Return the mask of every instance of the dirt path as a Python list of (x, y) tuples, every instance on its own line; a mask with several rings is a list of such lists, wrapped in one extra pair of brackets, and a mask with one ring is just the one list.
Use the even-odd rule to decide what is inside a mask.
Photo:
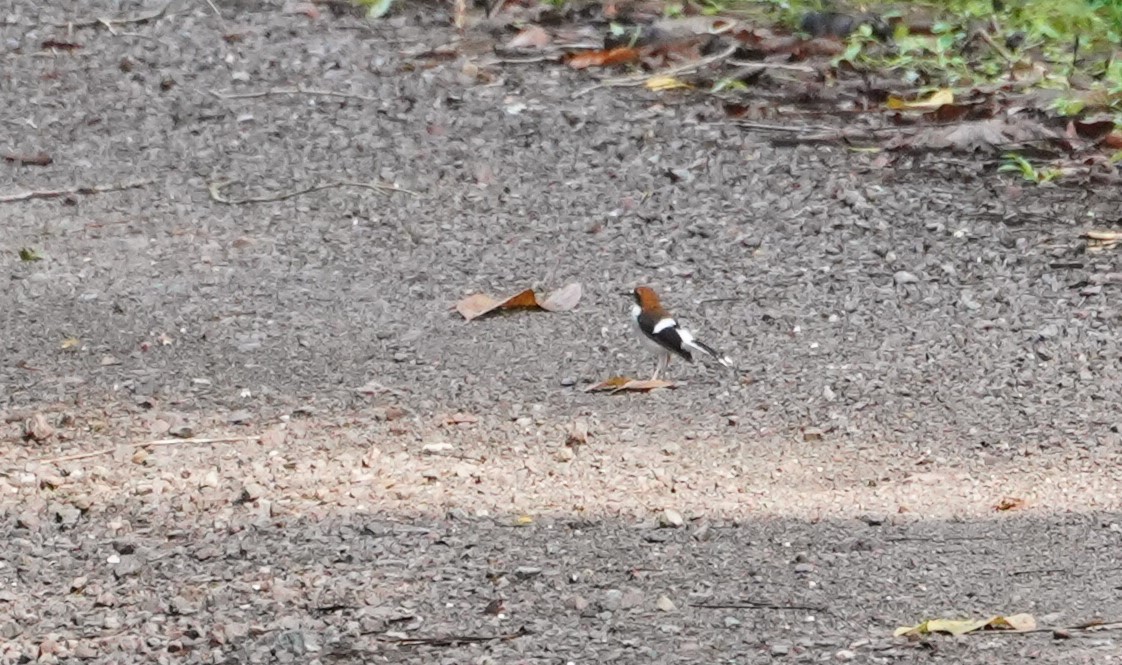
[[(828, 147), (783, 149), (725, 122), (706, 101), (633, 90), (600, 90), (573, 100), (589, 79), (545, 64), (483, 68), (417, 54), (453, 40), (439, 11), (370, 26), (351, 19), (289, 15), (270, 5), (229, 11), (222, 22), (204, 4), (146, 24), (66, 30), (49, 26), (75, 17), (20, 1), (2, 25), (7, 153), (51, 155), (49, 167), (0, 162), (0, 194), (150, 181), (140, 188), (0, 204), (6, 288), (0, 294), (3, 550), (0, 554), (0, 662), (59, 661), (585, 663), (822, 661), (885, 662), (1114, 662), (1113, 632), (894, 641), (893, 628), (929, 617), (1029, 612), (1049, 626), (1120, 618), (1119, 434), (1118, 261), (1114, 252), (1086, 253), (1078, 234), (1117, 215), (1077, 191), (1008, 189), (992, 180), (944, 179), (927, 167), (885, 172), (868, 156)], [(612, 374), (649, 372), (650, 362), (628, 335), (622, 290), (642, 281), (660, 287), (680, 316), (737, 359), (743, 375), (672, 363), (682, 389), (644, 396), (589, 395), (581, 387)], [(516, 315), (464, 324), (450, 306), (467, 292), (503, 293), (576, 281), (586, 294), (574, 313)], [(341, 186), (266, 204), (226, 205), (214, 199), (277, 195), (339, 181), (392, 183), (410, 194)], [(264, 437), (232, 443), (129, 447), (173, 435)], [(707, 609), (693, 606), (746, 600), (804, 609)], [(25, 442), (23, 419), (39, 413), (53, 432)], [(477, 643), (413, 644), (402, 639), (498, 636)], [(590, 433), (583, 445), (564, 445), (577, 422)], [(71, 52), (41, 49), (47, 38), (81, 45)], [(105, 449), (107, 454), (60, 462), (36, 460)], [(330, 90), (349, 97), (277, 92), (296, 88)], [(1016, 511), (994, 511), (1004, 499), (1025, 501)], [(19, 249), (32, 248), (43, 260), (19, 262)]]

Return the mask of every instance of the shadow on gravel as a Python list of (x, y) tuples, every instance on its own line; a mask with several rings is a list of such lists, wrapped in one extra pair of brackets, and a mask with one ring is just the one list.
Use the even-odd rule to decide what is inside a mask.
[(912, 642), (891, 637), (893, 628), (935, 617), (976, 617), (1027, 612), (1049, 627), (1122, 618), (1122, 577), (1117, 554), (1122, 536), (1122, 516), (1117, 514), (1020, 517), (978, 523), (920, 522), (903, 526), (881, 521), (747, 521), (735, 524), (688, 523), (678, 528), (565, 519), (512, 527), (505, 518), (420, 520), (359, 514), (320, 520), (246, 520), (197, 530), (147, 519), (148, 507), (138, 506), (136, 514), (60, 527), (7, 528), (0, 572), (4, 663), (48, 652), (107, 661), (130, 657), (193, 662), (456, 662), (532, 663), (755, 662), (785, 655), (799, 662), (831, 660), (981, 663), (1016, 662), (1031, 657), (1099, 660), (1114, 652), (1113, 634), (1074, 631), (1071, 640), (1057, 642), (1048, 631), (1025, 635), (986, 634)]

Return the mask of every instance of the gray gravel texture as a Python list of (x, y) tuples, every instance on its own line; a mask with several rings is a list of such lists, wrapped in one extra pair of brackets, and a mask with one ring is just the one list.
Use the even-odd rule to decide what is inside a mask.
[[(1117, 642), (1109, 632), (1053, 641), (1049, 633), (909, 642), (890, 638), (893, 627), (938, 615), (1031, 612), (1055, 625), (1119, 616), (1119, 368), (1117, 251), (1089, 252), (1079, 234), (1118, 219), (1110, 193), (1024, 187), (931, 160), (880, 169), (873, 156), (830, 146), (782, 148), (725, 121), (716, 102), (638, 89), (602, 89), (574, 99), (591, 77), (550, 64), (494, 64), (478, 32), (451, 58), (423, 52), (455, 42), (444, 5), (425, 5), (377, 25), (327, 12), (316, 21), (276, 3), (192, 4), (152, 23), (65, 29), (55, 23), (146, 9), (123, 1), (60, 8), (19, 0), (0, 12), (5, 152), (52, 155), (49, 167), (0, 162), (0, 194), (152, 179), (144, 188), (1, 204), (0, 383), (5, 459), (0, 662), (67, 662), (347, 662), (537, 663), (590, 662), (1114, 662)], [(679, 390), (609, 397), (582, 392), (583, 385), (620, 373), (645, 377), (654, 364), (629, 335), (622, 289), (650, 283), (702, 339), (735, 357), (740, 374), (674, 361)], [(154, 449), (151, 457), (39, 464), (32, 460), (162, 435), (186, 421), (203, 434), (325, 419), (338, 425), (279, 445), (224, 450), (220, 494), (208, 500), (210, 452)], [(464, 323), (451, 307), (463, 295), (554, 288), (575, 280), (585, 287), (580, 307), (566, 314), (523, 313)], [(225, 197), (277, 195), (333, 181), (389, 182), (411, 193), (340, 187), (265, 204), (225, 205), (211, 199), (207, 186), (226, 180)], [(387, 450), (371, 474), (385, 484), (356, 498), (334, 488), (344, 456)], [(271, 492), (284, 474), (303, 474), (283, 518), (239, 486), (239, 467)], [(438, 647), (391, 644), (399, 636), (503, 635), (525, 628), (532, 634), (486, 643)], [(824, 610), (701, 610), (690, 603), (742, 599), (822, 606)], [(54, 434), (24, 442), (20, 418), (48, 412)], [(321, 465), (267, 466), (261, 456), (304, 451)], [(656, 530), (651, 522), (665, 507), (687, 512), (686, 527)], [(591, 431), (575, 454), (561, 442), (578, 419)], [(1029, 499), (1024, 514), (992, 512), (1004, 494)], [(517, 529), (502, 521), (538, 506), (549, 515)], [(225, 97), (297, 87), (349, 93)], [(871, 509), (895, 516), (875, 528), (853, 518)], [(71, 52), (40, 48), (48, 38), (82, 45)], [(506, 599), (502, 616), (480, 613), (494, 598)], [(83, 470), (81, 494), (58, 495)], [(43, 260), (19, 261), (20, 248), (33, 248)]]

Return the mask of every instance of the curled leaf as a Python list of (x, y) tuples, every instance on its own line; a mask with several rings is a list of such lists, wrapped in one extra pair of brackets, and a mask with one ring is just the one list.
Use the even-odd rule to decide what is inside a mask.
[(923, 635), (933, 633), (945, 633), (956, 636), (974, 632), (982, 629), (1024, 631), (1035, 630), (1036, 624), (1034, 617), (1029, 614), (1022, 613), (1008, 616), (994, 616), (987, 619), (971, 620), (932, 619), (913, 626), (900, 627), (894, 631), (894, 636)]
[(585, 392), (609, 392), (613, 394), (621, 392), (649, 392), (653, 390), (664, 388), (676, 388), (678, 384), (670, 381), (660, 380), (645, 380), (633, 379), (623, 376), (614, 376), (585, 388)]
[(538, 303), (542, 309), (553, 312), (568, 311), (576, 307), (582, 295), (582, 287), (580, 283), (573, 282), (550, 293)]
[(568, 311), (576, 307), (582, 295), (582, 286), (578, 283), (571, 283), (552, 292), (543, 298), (538, 296), (533, 289), (526, 289), (503, 300), (498, 300), (486, 294), (474, 294), (459, 301), (456, 305), (457, 311), (468, 321), (499, 311), (507, 311), (523, 309), (539, 309), (552, 312)]
[(506, 48), (515, 49), (545, 48), (551, 41), (551, 36), (541, 27), (534, 24), (523, 29), (506, 44)]
[(664, 91), (691, 87), (686, 83), (671, 76), (653, 76), (646, 81), (645, 86), (648, 89), (654, 91)]
[(456, 306), (458, 312), (468, 321), (475, 319), (500, 310), (508, 310), (534, 308), (538, 306), (533, 289), (527, 289), (503, 300), (497, 300), (485, 294), (474, 294), (458, 302)]
[(641, 56), (638, 49), (630, 47), (619, 47), (613, 49), (590, 51), (573, 54), (565, 59), (566, 64), (573, 69), (583, 69), (591, 67), (606, 67), (637, 62)]
[(911, 101), (907, 101), (895, 96), (890, 96), (885, 105), (892, 110), (929, 110), (936, 109), (946, 104), (952, 104), (954, 100), (953, 90), (944, 88), (937, 91), (925, 98)]

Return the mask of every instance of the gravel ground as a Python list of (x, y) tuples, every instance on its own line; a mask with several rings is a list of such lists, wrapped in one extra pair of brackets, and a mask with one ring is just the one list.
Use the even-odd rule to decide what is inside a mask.
[[(0, 161), (0, 194), (149, 181), (134, 189), (2, 203), (0, 322), (0, 510), (0, 662), (135, 662), (746, 663), (774, 661), (1110, 663), (1120, 660), (1113, 632), (892, 639), (892, 629), (930, 617), (1030, 612), (1048, 627), (1122, 618), (1119, 428), (1118, 260), (1116, 251), (1089, 252), (1079, 234), (1117, 218), (1117, 202), (1078, 190), (1021, 187), (929, 160), (886, 170), (870, 155), (828, 146), (782, 148), (727, 122), (709, 100), (631, 89), (602, 89), (574, 99), (590, 78), (549, 64), (493, 64), (479, 30), (451, 57), (425, 52), (454, 42), (444, 6), (428, 6), (375, 26), (327, 13), (316, 21), (267, 2), (224, 6), (221, 19), (203, 2), (146, 23), (56, 27), (67, 20), (157, 9), (119, 1), (52, 9), (19, 0), (1, 15), (4, 153), (51, 155), (48, 167)], [(672, 362), (679, 389), (644, 395), (589, 395), (582, 387), (617, 373), (644, 376), (654, 365), (629, 335), (623, 289), (651, 283), (703, 339), (734, 356), (740, 373)], [(571, 313), (522, 313), (464, 323), (451, 307), (463, 295), (554, 288), (577, 280), (585, 296)], [(214, 199), (275, 196), (338, 181), (389, 183), (408, 192), (342, 186), (266, 203), (227, 205)], [(242, 437), (232, 442), (135, 446), (143, 441), (190, 435)], [(749, 601), (803, 609), (700, 609)], [(19, 261), (19, 249), (32, 248), (43, 260)], [(350, 96), (283, 92), (299, 87)]]

